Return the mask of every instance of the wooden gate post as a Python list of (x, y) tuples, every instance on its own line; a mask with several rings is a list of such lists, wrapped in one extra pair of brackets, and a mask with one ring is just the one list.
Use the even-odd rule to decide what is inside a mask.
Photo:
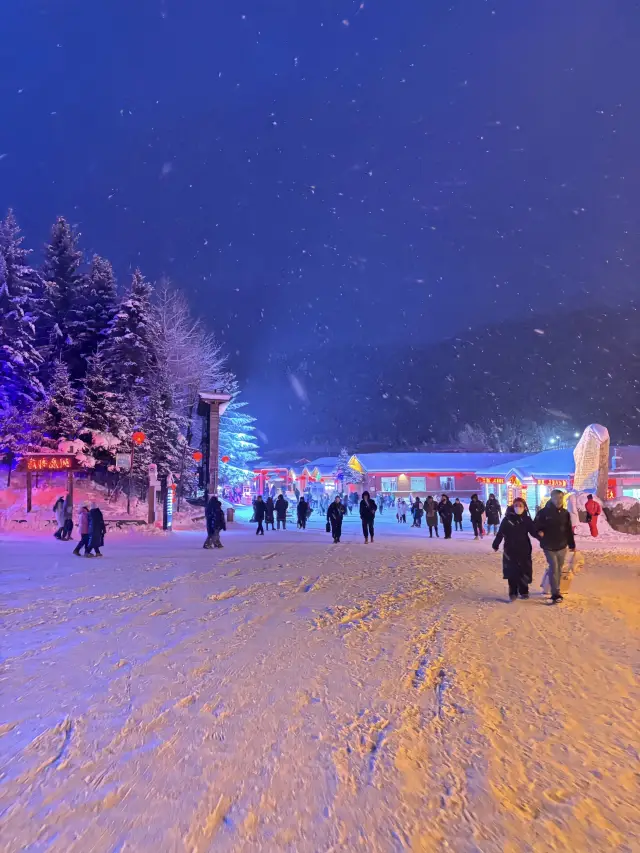
[(27, 497), (27, 504), (26, 509), (27, 513), (31, 512), (32, 508), (32, 485), (33, 487), (32, 478), (32, 471), (27, 469), (26, 475)]

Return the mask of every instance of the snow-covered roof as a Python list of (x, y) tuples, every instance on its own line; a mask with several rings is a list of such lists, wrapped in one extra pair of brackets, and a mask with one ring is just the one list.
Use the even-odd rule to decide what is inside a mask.
[(327, 470), (334, 471), (338, 462), (338, 456), (330, 456), (328, 457), (322, 457), (315, 459), (306, 466), (311, 470), (317, 467), (321, 471)]
[[(494, 466), (479, 469), (475, 472), (480, 476), (505, 476), (514, 469), (526, 475), (534, 477), (562, 477), (575, 473), (575, 464), (572, 447), (546, 450), (535, 454), (523, 455), (509, 461), (506, 457)], [(640, 471), (640, 446), (619, 446), (611, 448), (610, 455), (610, 471)], [(615, 454), (615, 466), (613, 460)]]
[(522, 454), (508, 454), (480, 452), (475, 453), (463, 452), (426, 453), (420, 452), (392, 453), (373, 453), (355, 454), (365, 470), (370, 473), (409, 473), (413, 472), (428, 473), (476, 472), (479, 468), (492, 466), (504, 461), (508, 462), (520, 458)]

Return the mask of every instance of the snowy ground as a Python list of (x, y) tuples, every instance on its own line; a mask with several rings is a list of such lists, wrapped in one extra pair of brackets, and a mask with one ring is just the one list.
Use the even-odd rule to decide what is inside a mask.
[(12, 853), (165, 853), (219, 851), (400, 851), (479, 853), (640, 850), (638, 699), (639, 553), (625, 540), (587, 544), (587, 564), (564, 604), (554, 607), (536, 594), (529, 602), (506, 603), (499, 561), (487, 542), (428, 540), (425, 531), (402, 530), (383, 519), (375, 545), (363, 546), (355, 519), (347, 521), (343, 543), (334, 547), (320, 528), (271, 533), (258, 539), (242, 525), (225, 536), (225, 551), (203, 551), (201, 533), (111, 535), (102, 561), (74, 558), (70, 547), (43, 533), (5, 536), (0, 542), (0, 850)]

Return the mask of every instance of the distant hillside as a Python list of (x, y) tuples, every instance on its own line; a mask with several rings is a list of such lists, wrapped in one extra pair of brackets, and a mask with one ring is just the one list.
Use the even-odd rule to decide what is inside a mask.
[(428, 441), (449, 442), (465, 423), (485, 423), (524, 418), (540, 421), (565, 419), (578, 429), (595, 420), (608, 426), (615, 442), (640, 443), (640, 317), (636, 303), (622, 310), (599, 311), (581, 310), (561, 316), (529, 318), (517, 323), (502, 323), (433, 345), (421, 347), (323, 347), (292, 355), (287, 353), (266, 359), (251, 378), (249, 389), (258, 423), (268, 438), (266, 450), (294, 443), (304, 447), (305, 439), (326, 446), (361, 446), (365, 441), (388, 447), (416, 446)]

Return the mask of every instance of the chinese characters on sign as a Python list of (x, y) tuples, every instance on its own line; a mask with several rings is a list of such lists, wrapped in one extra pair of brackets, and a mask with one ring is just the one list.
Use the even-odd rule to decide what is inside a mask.
[(565, 479), (540, 479), (536, 481), (540, 485), (557, 488), (566, 488), (568, 485), (568, 481)]
[(61, 457), (59, 456), (32, 456), (27, 459), (26, 470), (33, 471), (39, 472), (44, 471), (71, 471), (74, 467), (74, 457), (68, 456)]

